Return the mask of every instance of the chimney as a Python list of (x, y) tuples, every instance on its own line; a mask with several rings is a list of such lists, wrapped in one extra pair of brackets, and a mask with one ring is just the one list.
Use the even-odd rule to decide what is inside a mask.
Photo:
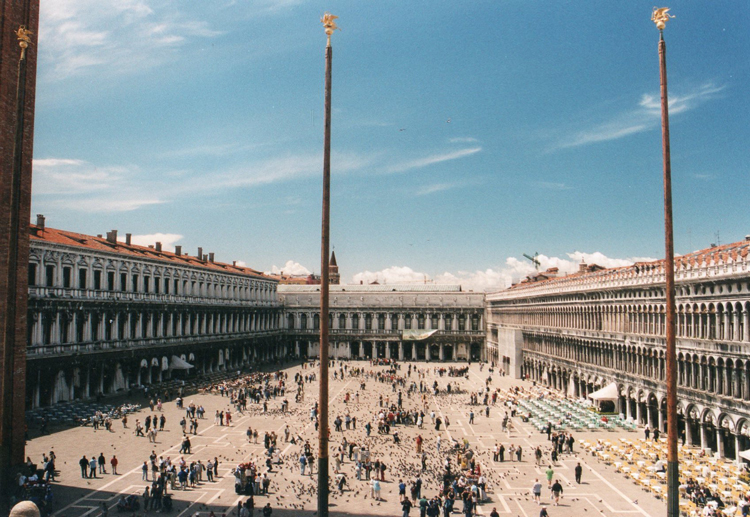
[(236, 261), (233, 261), (232, 264), (235, 268), (236, 266)]
[(45, 217), (41, 214), (37, 214), (37, 220), (36, 225), (39, 229), (44, 230), (45, 228)]
[(154, 245), (148, 245), (149, 250), (150, 249), (154, 249)]
[(586, 264), (582, 261), (579, 265), (579, 272), (581, 272), (582, 273), (587, 271), (587, 264)]
[(750, 235), (746, 235), (745, 238), (746, 243), (748, 241), (750, 241)]
[(111, 231), (107, 233), (107, 241), (111, 243), (116, 244), (117, 242), (117, 230), (111, 230)]
[(156, 242), (155, 247), (155, 248), (157, 252), (161, 252), (162, 250), (162, 243), (160, 242)]
[(211, 252), (209, 254), (209, 262), (213, 263), (214, 261), (214, 254), (215, 253)]
[(176, 246), (175, 247), (175, 253), (177, 256), (181, 256), (182, 250), (182, 246), (178, 245)]
[(131, 240), (132, 234), (128, 233), (126, 233), (126, 245), (130, 246), (131, 244)]
[(197, 256), (198, 260), (203, 260), (203, 258), (202, 247), (198, 247), (198, 249)]
[(96, 237), (98, 238), (102, 238), (102, 234), (97, 234)]

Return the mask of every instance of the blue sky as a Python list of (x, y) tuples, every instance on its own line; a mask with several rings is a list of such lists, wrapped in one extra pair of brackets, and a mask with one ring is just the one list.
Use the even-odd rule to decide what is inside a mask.
[[(236, 260), (263, 271), (319, 271), (323, 117), (324, 32), (319, 20), (326, 10), (339, 16), (340, 30), (333, 35), (332, 240), (344, 280), (461, 282), (477, 289), (503, 285), (531, 271), (522, 254), (540, 253), (543, 265), (571, 270), (581, 259), (611, 267), (641, 258), (664, 256), (657, 30), (650, 20), (653, 2), (535, 1), (303, 1), (44, 0), (41, 7), (32, 212), (46, 214), (50, 226), (93, 235), (116, 229), (148, 244), (158, 240), (195, 254), (199, 246), (227, 263)], [(750, 6), (745, 2), (672, 2), (667, 31), (676, 253), (743, 239), (750, 232), (748, 171), (750, 55)]]

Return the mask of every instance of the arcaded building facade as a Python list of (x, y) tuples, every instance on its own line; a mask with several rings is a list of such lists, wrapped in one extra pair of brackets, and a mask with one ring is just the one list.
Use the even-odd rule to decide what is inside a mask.
[[(330, 285), (329, 336), (330, 358), (370, 359), (383, 358), (401, 360), (484, 360), (484, 293), (464, 292), (459, 285), (409, 284), (405, 285)], [(319, 357), (319, 319), (320, 285), (279, 285), (279, 297), (285, 312), (283, 324), (289, 343), (300, 356)]]
[[(618, 411), (641, 423), (666, 430), (665, 350), (665, 280), (663, 260), (611, 269), (582, 265), (576, 274), (560, 277), (553, 270), (540, 274), (506, 290), (487, 295), (487, 352), (490, 359), (496, 361), (517, 377), (527, 377), (565, 392), (572, 397), (583, 397), (613, 382), (618, 386)], [(675, 258), (676, 302), (676, 327), (678, 358), (678, 407), (680, 432), (684, 432), (687, 442), (735, 459), (738, 452), (750, 447), (750, 264), (750, 238), (741, 242), (714, 247)]]
[[(319, 285), (279, 285), (279, 279), (248, 268), (215, 261), (213, 253), (185, 254), (179, 245), (174, 252), (164, 251), (158, 242), (151, 246), (133, 245), (129, 234), (121, 241), (114, 230), (103, 236), (91, 236), (46, 227), (43, 216), (30, 229), (26, 408), (32, 408), (69, 400), (83, 399), (172, 379), (234, 369), (267, 361), (319, 356)], [(484, 294), (461, 291), (461, 286), (438, 286), (429, 284), (400, 286), (331, 286), (330, 355), (335, 358), (387, 358), (413, 360), (477, 360), (484, 357)]]
[(175, 253), (163, 251), (159, 242), (150, 247), (132, 245), (128, 235), (125, 242), (118, 241), (116, 231), (96, 237), (48, 228), (41, 217), (30, 229), (27, 371), (27, 408), (52, 404), (59, 401), (92, 397), (98, 393), (107, 394), (191, 373), (231, 369), (257, 361), (286, 356), (288, 351), (282, 335), (282, 308), (277, 296), (277, 281), (249, 268), (215, 262), (212, 254), (186, 255), (178, 246)]

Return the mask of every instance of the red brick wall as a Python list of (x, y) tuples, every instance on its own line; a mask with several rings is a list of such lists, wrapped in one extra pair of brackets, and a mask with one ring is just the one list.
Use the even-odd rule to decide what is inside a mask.
[[(28, 282), (27, 274), (29, 245), (28, 228), (30, 213), (33, 136), (37, 51), (39, 0), (0, 0), (0, 353), (0, 445), (0, 486), (12, 485), (7, 478), (9, 467), (21, 464), (24, 460), (26, 341)], [(11, 189), (13, 170), (13, 152), (16, 139), (16, 105), (20, 49), (15, 32), (22, 24), (34, 33), (26, 58), (26, 77), (20, 207), (20, 216), (16, 219), (19, 242), (17, 250), (9, 249), (11, 225)], [(10, 255), (17, 251), (17, 288), (15, 293), (8, 293)], [(8, 321), (8, 307), (15, 307), (15, 320)], [(11, 357), (10, 364), (6, 364), (5, 357)]]

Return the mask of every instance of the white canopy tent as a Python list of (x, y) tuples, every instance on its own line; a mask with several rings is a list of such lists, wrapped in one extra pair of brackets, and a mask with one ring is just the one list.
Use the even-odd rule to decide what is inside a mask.
[(567, 388), (567, 396), (571, 398), (575, 398), (575, 394), (576, 390), (575, 380), (573, 375), (571, 375), (569, 379), (568, 385)]
[(193, 366), (181, 358), (175, 355), (173, 355), (170, 362), (169, 366), (170, 370), (187, 370), (194, 367)]
[(605, 401), (610, 401), (614, 403), (615, 408), (615, 412), (619, 412), (619, 396), (617, 384), (613, 382), (606, 386), (588, 395), (588, 398), (592, 399), (599, 405)]
[(739, 456), (744, 459), (749, 460), (750, 460), (750, 449), (747, 450), (739, 452)]

